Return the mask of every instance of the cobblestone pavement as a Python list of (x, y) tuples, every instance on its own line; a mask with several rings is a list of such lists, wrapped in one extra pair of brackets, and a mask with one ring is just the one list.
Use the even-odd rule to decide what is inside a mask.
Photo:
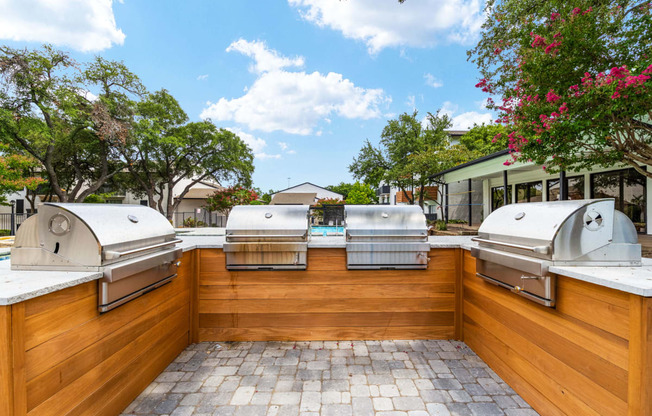
[(404, 415), (411, 416), (434, 415), (483, 415), (532, 416), (537, 414), (473, 352), (464, 343), (452, 341), (359, 341), (202, 343), (189, 346), (125, 411), (124, 415), (287, 416), (329, 416)]

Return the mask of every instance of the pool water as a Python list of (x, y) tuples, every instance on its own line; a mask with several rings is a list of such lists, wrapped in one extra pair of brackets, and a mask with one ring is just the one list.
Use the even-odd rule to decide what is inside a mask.
[(329, 234), (336, 234), (343, 235), (344, 231), (344, 227), (340, 226), (312, 226), (311, 229), (311, 233), (312, 235), (317, 234), (323, 234), (325, 237)]

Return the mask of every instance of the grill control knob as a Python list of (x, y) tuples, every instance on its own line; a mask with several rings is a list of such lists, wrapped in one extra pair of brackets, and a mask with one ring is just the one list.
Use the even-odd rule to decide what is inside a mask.
[(134, 215), (128, 215), (127, 218), (133, 223), (138, 223), (139, 219)]
[(520, 212), (516, 214), (514, 218), (516, 219), (514, 220), (520, 220), (525, 217), (525, 212)]
[(269, 212), (265, 213), (265, 218), (269, 219), (270, 218), (274, 215), (273, 214)]
[(516, 286), (511, 289), (511, 291), (514, 293), (519, 293), (523, 291), (523, 288), (519, 286)]

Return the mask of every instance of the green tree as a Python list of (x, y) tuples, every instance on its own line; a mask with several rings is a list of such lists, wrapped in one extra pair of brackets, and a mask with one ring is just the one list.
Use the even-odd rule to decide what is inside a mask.
[(358, 182), (354, 183), (356, 184), (352, 184), (345, 200), (345, 204), (358, 205), (370, 204), (376, 202), (376, 197), (375, 190), (369, 185)]
[(337, 185), (332, 185), (326, 186), (326, 189), (328, 189), (334, 192), (338, 193), (342, 195), (343, 199), (347, 198), (349, 193), (353, 187), (355, 185), (348, 183), (341, 182)]
[(15, 155), (0, 156), (0, 204), (7, 204), (6, 194), (22, 190), (26, 188), (29, 190), (34, 190), (45, 181), (41, 177), (30, 176), (29, 172), (37, 163), (34, 159), (26, 156)]
[(532, 160), (552, 171), (562, 169), (571, 170), (624, 163), (629, 164), (646, 177), (652, 177), (652, 172), (644, 168), (652, 163), (652, 20), (649, 1), (597, 1), (583, 0), (571, 2), (556, 0), (489, 0), (486, 5), (488, 17), (483, 26), (481, 40), (469, 55), (481, 70), (482, 78), (477, 86), (492, 95), (501, 97), (502, 103), (490, 103), (490, 107), (500, 110), (500, 122), (508, 126), (508, 144), (514, 160)]
[(365, 183), (377, 187), (380, 181), (400, 189), (411, 204), (417, 203), (422, 207), (426, 191), (425, 187), (432, 182), (430, 176), (440, 171), (440, 164), (430, 164), (423, 161), (435, 159), (440, 155), (447, 154), (450, 147), (450, 137), (446, 130), (452, 126), (450, 118), (446, 115), (428, 113), (425, 123), (419, 122), (416, 111), (411, 114), (404, 113), (394, 120), (390, 120), (383, 130), (379, 146), (375, 147), (367, 140), (358, 156), (348, 168), (356, 179), (362, 179)]
[[(138, 115), (131, 134), (120, 149), (134, 180), (136, 190), (145, 194), (151, 207), (156, 208), (170, 219), (186, 193), (197, 183), (207, 180), (212, 180), (218, 183), (228, 182), (249, 185), (253, 171), (253, 155), (250, 149), (240, 138), (230, 131), (218, 128), (211, 121), (189, 122), (186, 114), (175, 99), (164, 89), (148, 96), (145, 100), (138, 103)], [(175, 196), (175, 187), (184, 179), (186, 186)]]
[[(100, 57), (85, 65), (80, 67), (65, 53), (47, 46), (35, 51), (19, 50), (1, 46), (0, 54), (0, 136), (3, 143), (9, 145), (20, 154), (30, 155), (38, 162), (48, 181), (48, 189), (62, 201), (83, 201), (85, 197), (95, 192), (108, 180), (124, 167), (116, 148), (128, 137), (133, 107), (131, 98), (144, 92), (144, 88), (137, 77), (120, 62), (107, 61)], [(99, 96), (92, 100), (88, 90), (94, 88), (99, 88)]]
[(474, 158), (481, 157), (508, 148), (507, 137), (507, 129), (503, 126), (499, 124), (481, 125), (474, 124), (472, 128), (460, 138), (460, 144), (473, 153)]

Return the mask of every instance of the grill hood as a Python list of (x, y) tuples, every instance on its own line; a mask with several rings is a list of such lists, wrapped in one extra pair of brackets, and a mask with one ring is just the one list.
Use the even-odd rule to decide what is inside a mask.
[(426, 269), (428, 264), (428, 253), (430, 249), (425, 217), (420, 206), (353, 205), (345, 205), (347, 268), (352, 269)]
[(611, 263), (632, 265), (640, 264), (640, 247), (635, 228), (630, 220), (622, 212), (614, 210), (615, 203), (613, 199), (597, 199), (515, 204), (507, 205), (496, 210), (487, 217), (478, 230), (478, 238), (473, 239), (482, 247), (487, 247), (552, 261), (556, 264), (585, 265), (594, 265)]
[(308, 228), (309, 205), (277, 205), (257, 206), (237, 206), (233, 208), (229, 216), (226, 227), (226, 241), (223, 247), (226, 257), (226, 266), (228, 270), (269, 270), (306, 269), (307, 265), (307, 246), (309, 237)]
[(549, 266), (641, 266), (641, 250), (634, 225), (626, 215), (614, 209), (615, 199), (596, 199), (516, 204), (504, 206), (491, 213), (480, 226), (477, 238), (472, 239), (479, 244), (470, 251), (476, 259), (476, 275), (488, 282), (506, 288), (519, 295), (546, 306), (553, 307), (556, 301), (556, 275), (549, 273)]
[(182, 250), (174, 245), (182, 240), (176, 240), (174, 229), (166, 218), (151, 208), (139, 205), (46, 203), (39, 206), (39, 212), (22, 223), (17, 233), (11, 253), (11, 268), (18, 270), (102, 271), (103, 277), (98, 284), (98, 310), (106, 312), (166, 283), (175, 277)]

